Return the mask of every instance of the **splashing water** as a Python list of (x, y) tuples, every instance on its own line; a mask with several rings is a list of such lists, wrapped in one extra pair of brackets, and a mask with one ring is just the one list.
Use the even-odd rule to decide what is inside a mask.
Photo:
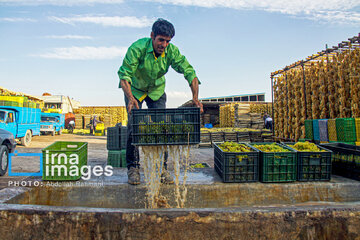
[[(163, 207), (168, 208), (172, 207), (168, 203), (166, 197), (160, 195), (161, 181), (161, 176), (164, 170), (164, 158), (166, 150), (169, 154), (169, 156), (174, 162), (175, 188), (175, 200), (178, 208), (183, 208), (185, 205), (187, 193), (186, 181), (187, 179), (187, 172), (189, 169), (189, 161), (191, 149), (189, 145), (162, 145), (158, 146), (140, 146), (139, 148), (143, 155), (143, 162), (144, 174), (147, 191), (146, 195), (147, 199), (147, 208), (154, 208)], [(180, 173), (183, 169), (183, 180), (181, 185), (180, 183)]]

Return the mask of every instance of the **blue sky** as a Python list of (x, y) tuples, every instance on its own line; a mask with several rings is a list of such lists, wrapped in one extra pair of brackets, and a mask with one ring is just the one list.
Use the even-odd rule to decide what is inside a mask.
[[(172, 41), (188, 59), (195, 69), (200, 80), (200, 97), (210, 97), (265, 92), (267, 101), (271, 100), (270, 73), (294, 62), (324, 49), (326, 44), (331, 46), (356, 35), (360, 32), (360, 0), (297, 0), (293, 1), (277, 0), (261, 0), (257, 1), (243, 0), (154, 0), (150, 1), (104, 0), (77, 1), (67, 0), (0, 0), (0, 86), (16, 91), (25, 92), (34, 95), (40, 95), (44, 92), (69, 96), (80, 101), (82, 105), (124, 105), (123, 92), (118, 87), (119, 80), (117, 73), (127, 49), (137, 39), (150, 36), (152, 23), (159, 17), (165, 18), (175, 25), (176, 34)], [(168, 107), (176, 107), (191, 99), (191, 92), (184, 78), (171, 69), (166, 76), (167, 82)]]

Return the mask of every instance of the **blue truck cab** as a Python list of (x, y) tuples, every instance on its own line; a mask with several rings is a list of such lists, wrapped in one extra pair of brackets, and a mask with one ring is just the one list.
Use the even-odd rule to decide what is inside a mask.
[(0, 128), (8, 131), (12, 133), (15, 139), (21, 139), (21, 144), (25, 146), (29, 146), (31, 142), (32, 136), (40, 135), (40, 123), (41, 109), (37, 108), (16, 107), (8, 106), (0, 106)]
[(49, 133), (54, 136), (56, 134), (54, 133), (58, 133), (60, 135), (65, 126), (65, 116), (64, 114), (56, 113), (43, 113), (42, 111), (41, 116), (40, 132), (43, 134)]

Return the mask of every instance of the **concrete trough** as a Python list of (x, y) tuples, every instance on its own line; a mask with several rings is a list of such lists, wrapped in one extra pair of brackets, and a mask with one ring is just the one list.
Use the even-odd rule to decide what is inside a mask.
[[(111, 178), (80, 181), (78, 185), (68, 186), (62, 181), (49, 186), (35, 187), (17, 187), (7, 188), (0, 191), (0, 224), (2, 239), (219, 239), (223, 240), (238, 239), (360, 239), (360, 182), (335, 176), (330, 182), (303, 182), (272, 184), (253, 183), (243, 184), (222, 184), (212, 169), (205, 169), (198, 172), (193, 172), (189, 174), (187, 202), (184, 209), (144, 209), (145, 185), (133, 186), (126, 184), (125, 170), (120, 170)], [(164, 185), (161, 193), (168, 198), (171, 206), (175, 206), (173, 186)], [(101, 181), (103, 186), (90, 186), (89, 184)]]

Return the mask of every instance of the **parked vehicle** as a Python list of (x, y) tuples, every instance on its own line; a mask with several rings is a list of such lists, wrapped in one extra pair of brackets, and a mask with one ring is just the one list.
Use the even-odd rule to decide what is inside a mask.
[(6, 171), (7, 171), (9, 158), (9, 153), (13, 153), (16, 147), (16, 142), (12, 133), (3, 129), (0, 129), (0, 176), (1, 176), (5, 175)]
[(26, 147), (30, 145), (33, 136), (40, 135), (40, 125), (41, 109), (39, 108), (16, 107), (10, 106), (0, 106), (0, 128), (8, 131), (12, 133), (15, 139), (21, 139), (21, 144)]
[(54, 136), (57, 132), (59, 136), (60, 135), (61, 135), (63, 128), (64, 130), (65, 124), (65, 118), (64, 114), (54, 113), (43, 113), (42, 111), (41, 116), (40, 132), (43, 134), (49, 133)]

